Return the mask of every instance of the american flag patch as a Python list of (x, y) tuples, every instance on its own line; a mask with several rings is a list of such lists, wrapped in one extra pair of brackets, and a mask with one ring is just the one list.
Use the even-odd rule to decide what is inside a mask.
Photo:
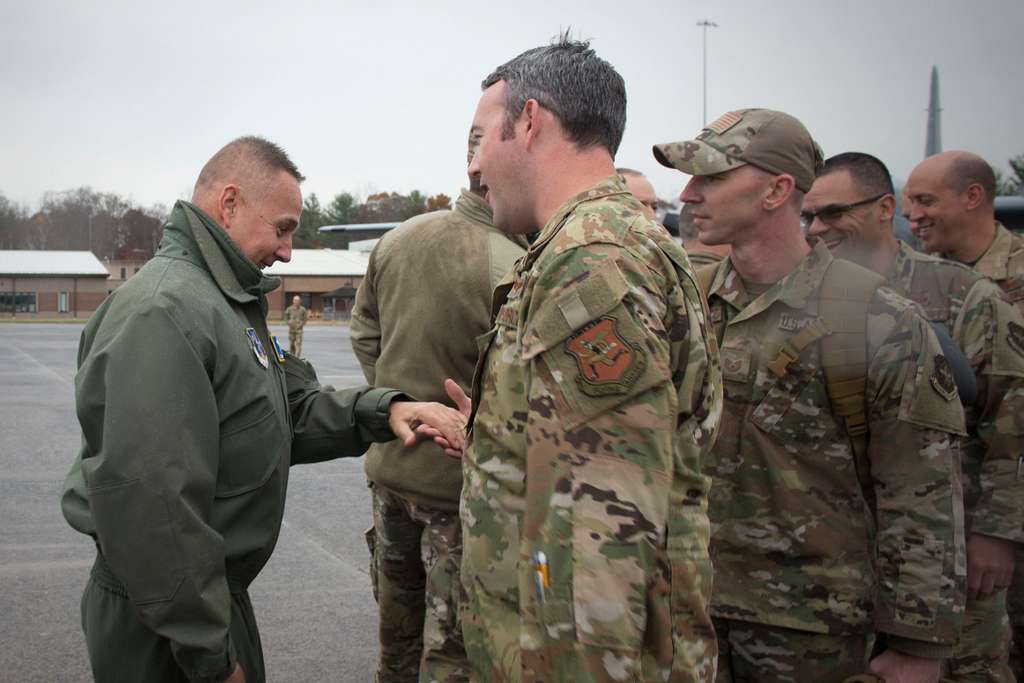
[(742, 116), (736, 112), (727, 112), (712, 123), (706, 126), (706, 129), (711, 131), (719, 135), (723, 134), (742, 120)]

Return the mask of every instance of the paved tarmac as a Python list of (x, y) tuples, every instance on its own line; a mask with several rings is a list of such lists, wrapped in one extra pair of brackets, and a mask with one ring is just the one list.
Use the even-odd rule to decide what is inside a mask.
[[(18, 324), (0, 324), (0, 451), (0, 657), (0, 682), (90, 681), (91, 677), (79, 620), (79, 600), (96, 552), (90, 539), (70, 529), (59, 511), (62, 481), (78, 451), (80, 435), (74, 408), (73, 383), (81, 324)], [(377, 650), (377, 617), (367, 572), (368, 555), (362, 535), (372, 516), (360, 458), (292, 468), (284, 525), (275, 553), (250, 590), (259, 623), (269, 681), (372, 681)], [(307, 326), (304, 354), (317, 368), (321, 381), (341, 388), (364, 383), (351, 349), (347, 326)], [(286, 339), (286, 328), (275, 327), (273, 332)]]

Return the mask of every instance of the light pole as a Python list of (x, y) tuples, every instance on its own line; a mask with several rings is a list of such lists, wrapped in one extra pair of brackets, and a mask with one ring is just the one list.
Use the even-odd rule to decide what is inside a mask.
[(706, 37), (708, 27), (717, 28), (717, 24), (711, 21), (704, 19), (696, 24), (702, 28), (702, 48), (703, 58), (702, 62), (703, 70), (703, 125), (707, 124), (707, 41)]

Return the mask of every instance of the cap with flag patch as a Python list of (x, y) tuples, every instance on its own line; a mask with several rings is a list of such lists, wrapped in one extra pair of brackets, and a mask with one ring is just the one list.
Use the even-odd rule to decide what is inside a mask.
[(823, 161), (823, 152), (799, 120), (782, 112), (765, 109), (743, 109), (726, 113), (705, 127), (694, 140), (654, 145), (653, 153), (659, 163), (691, 175), (714, 175), (749, 164), (775, 174), (788, 174), (794, 177), (797, 189), (808, 192)]

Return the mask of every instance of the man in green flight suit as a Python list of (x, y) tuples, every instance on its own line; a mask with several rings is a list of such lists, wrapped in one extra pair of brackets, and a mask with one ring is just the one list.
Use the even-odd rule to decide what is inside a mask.
[(259, 137), (244, 137), (231, 142), (212, 157), (199, 175), (191, 202), (179, 201), (172, 211), (157, 256), (101, 306), (82, 333), (75, 384), (77, 414), (83, 432), (82, 449), (66, 480), (61, 509), (71, 526), (95, 539), (98, 554), (82, 600), (82, 621), (95, 680), (103, 682), (265, 681), (261, 648), (247, 588), (270, 557), (281, 527), (289, 465), (362, 454), (370, 443), (400, 438), (412, 445), (420, 432), (459, 444), (464, 416), (439, 404), (408, 402), (398, 390), (364, 387), (337, 392), (320, 388), (310, 365), (284, 352), (267, 330), (265, 294), (280, 284), (260, 269), (290, 258), (291, 240), (301, 212), (300, 172), (281, 148)]

